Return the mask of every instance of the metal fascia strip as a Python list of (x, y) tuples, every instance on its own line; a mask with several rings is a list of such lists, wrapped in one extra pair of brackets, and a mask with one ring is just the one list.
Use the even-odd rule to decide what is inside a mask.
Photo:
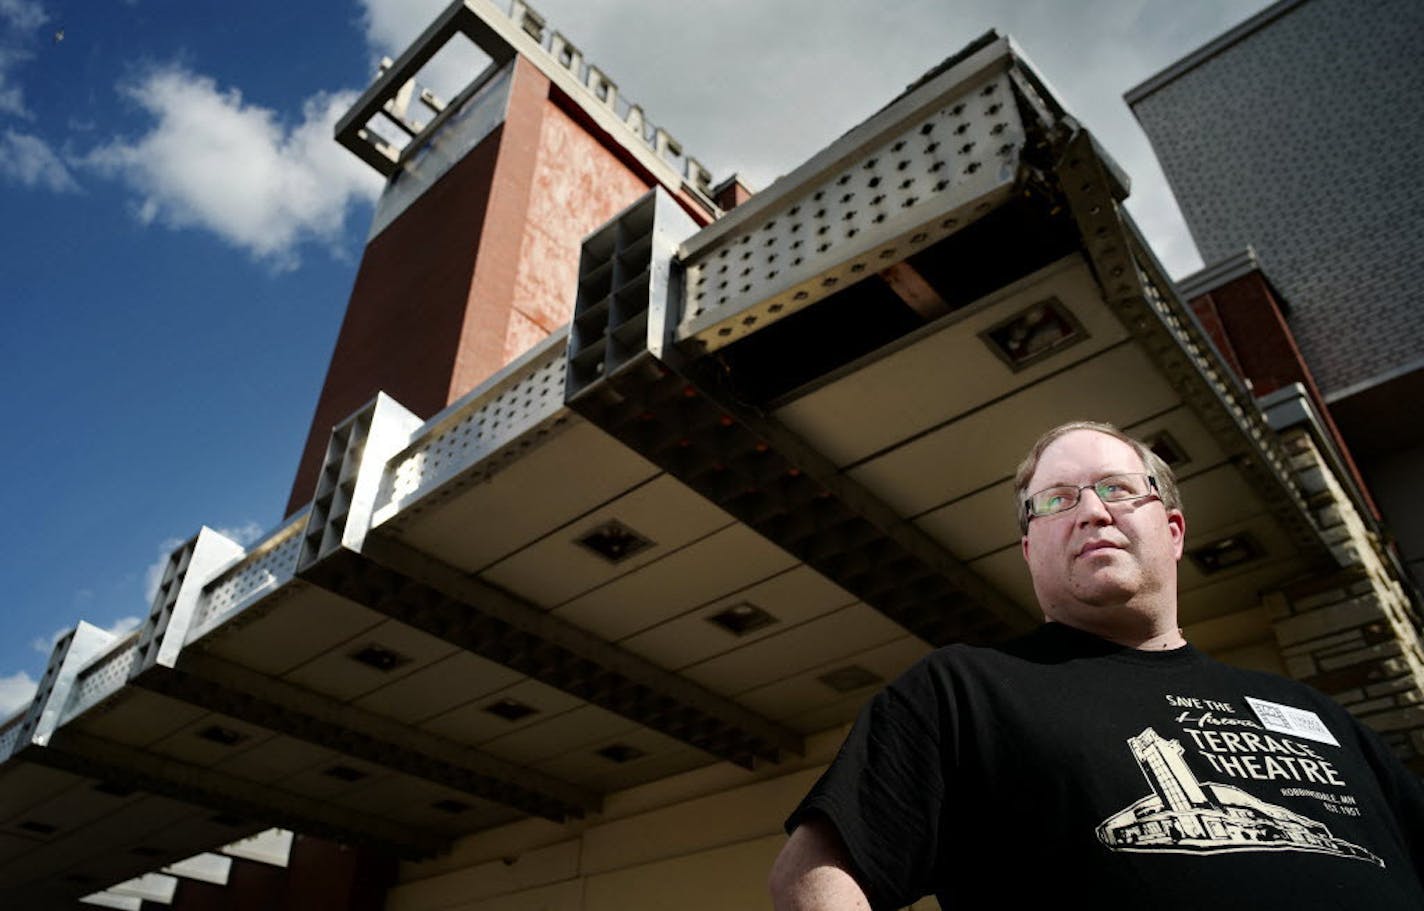
[(804, 187), (833, 172), (858, 155), (862, 148), (917, 116), (926, 105), (926, 99), (949, 94), (964, 85), (977, 82), (1003, 66), (1010, 56), (1011, 46), (1007, 39), (1001, 38), (861, 123), (801, 165), (720, 218), (687, 239), (678, 250), (678, 259), (685, 261), (700, 256), (717, 243), (751, 227), (790, 203), (789, 199)]
[(1089, 134), (1081, 128), (1064, 144), (1056, 172), (1105, 300), (1131, 334), (1142, 343), (1171, 386), (1183, 397), (1269, 506), (1269, 510), (1310, 558), (1323, 566), (1333, 559), (1312, 520), (1290, 470), (1288, 457), (1252, 399), (1206, 339), (1190, 310), (1179, 300), (1169, 279), (1112, 193), (1110, 181)]

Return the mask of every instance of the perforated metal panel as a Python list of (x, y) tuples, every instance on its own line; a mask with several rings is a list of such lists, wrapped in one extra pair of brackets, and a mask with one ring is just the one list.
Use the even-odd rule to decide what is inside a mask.
[(292, 579), (300, 551), (302, 531), (306, 525), (307, 513), (303, 510), (265, 540), (257, 544), (236, 564), (205, 586), (200, 596), (187, 639), (192, 641), (222, 619), (240, 611), (255, 600)]
[(430, 422), (422, 434), (391, 460), (382, 475), (372, 516), (372, 526), (396, 519), (397, 514), (414, 515), (497, 473), (510, 462), (563, 429), (573, 417), (563, 409), (566, 363), (563, 333), (547, 339), (530, 353)]
[(756, 220), (686, 258), (686, 303), (677, 331), (677, 340), (696, 339), (707, 351), (718, 348), (768, 322), (780, 319), (858, 280), (881, 271), (957, 231), (992, 209), (1016, 179), (1025, 132), (1008, 76), (1002, 73), (949, 96), (929, 99), (925, 111), (851, 150), (819, 180), (789, 194)]
[(61, 724), (67, 722), (119, 692), (127, 681), (140, 656), (136, 643), (128, 647), (115, 650), (83, 671), (78, 678), (68, 704), (64, 709)]
[(16, 715), (7, 722), (4, 727), (0, 729), (0, 762), (6, 760), (14, 751), (19, 741), (19, 737), (24, 715)]

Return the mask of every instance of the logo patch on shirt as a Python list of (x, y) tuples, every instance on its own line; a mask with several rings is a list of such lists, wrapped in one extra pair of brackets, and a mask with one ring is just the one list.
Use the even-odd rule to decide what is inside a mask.
[(1314, 712), (1247, 696), (1247, 701), (1264, 727), (1269, 730), (1280, 733), (1289, 734), (1338, 747), (1339, 742), (1323, 723), (1318, 715)]

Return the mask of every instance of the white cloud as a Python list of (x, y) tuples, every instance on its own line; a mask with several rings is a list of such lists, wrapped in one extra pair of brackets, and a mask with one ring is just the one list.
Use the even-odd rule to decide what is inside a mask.
[(38, 683), (25, 672), (21, 671), (12, 675), (0, 677), (0, 719), (7, 718), (24, 707), (32, 700)]
[[(374, 55), (395, 58), (449, 5), (445, 0), (361, 0), (363, 26), (367, 43)], [(416, 77), (419, 87), (432, 90), (437, 96), (448, 101), (490, 63), (490, 59), (472, 42), (459, 35), (422, 66)], [(383, 138), (398, 145), (405, 140), (404, 134), (382, 131)], [(496, 0), (497, 5), (507, 11), (508, 0)], [(412, 113), (414, 119), (421, 119), (418, 106)], [(379, 119), (372, 126), (379, 130)]]
[(0, 114), (6, 114), (27, 118), (31, 116), (25, 104), (21, 87), (13, 83), (11, 73), (31, 57), (23, 48), (34, 38), (32, 33), (48, 21), (48, 16), (42, 5), (31, 0), (0, 0)]
[[(444, 0), (360, 0), (363, 10), (362, 21), (368, 44), (379, 53), (394, 56), (403, 51), (420, 33), (449, 4)], [(503, 4), (500, 9), (507, 10), (507, 4)]]
[(132, 615), (119, 618), (113, 622), (104, 630), (111, 635), (121, 637), (127, 635), (135, 630), (141, 625), (143, 618)]
[(337, 249), (346, 216), (353, 205), (374, 197), (381, 183), (373, 171), (332, 140), (334, 122), (353, 103), (354, 93), (317, 93), (304, 103), (301, 123), (285, 126), (273, 110), (245, 102), (237, 89), (222, 91), (212, 79), (174, 67), (155, 71), (123, 91), (152, 115), (155, 121), (151, 131), (134, 140), (119, 139), (90, 151), (84, 162), (101, 173), (120, 178), (139, 194), (136, 211), (140, 219), (174, 228), (198, 228), (211, 231), (229, 243), (279, 267), (295, 267), (300, 245), (311, 240)]
[(0, 135), (0, 179), (28, 188), (40, 188), (62, 193), (79, 191), (79, 186), (68, 168), (44, 140), (37, 136), (8, 129)]
[(236, 526), (219, 527), (213, 530), (245, 547), (260, 539), (265, 529), (256, 522), (251, 520)]
[(0, 0), (0, 20), (9, 28), (19, 31), (30, 31), (43, 25), (50, 19), (43, 5), (32, 0)]

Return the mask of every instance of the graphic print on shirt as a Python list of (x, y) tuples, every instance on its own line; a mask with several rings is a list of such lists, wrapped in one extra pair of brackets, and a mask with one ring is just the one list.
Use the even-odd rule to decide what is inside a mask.
[(1151, 793), (1104, 820), (1095, 830), (1100, 841), (1114, 851), (1197, 853), (1283, 850), (1317, 852), (1372, 862), (1383, 868), (1383, 860), (1368, 850), (1333, 835), (1326, 825), (1280, 806), (1263, 801), (1237, 787), (1221, 783), (1200, 781), (1184, 759), (1182, 743), (1162, 737), (1151, 726), (1126, 742), (1151, 787)]

